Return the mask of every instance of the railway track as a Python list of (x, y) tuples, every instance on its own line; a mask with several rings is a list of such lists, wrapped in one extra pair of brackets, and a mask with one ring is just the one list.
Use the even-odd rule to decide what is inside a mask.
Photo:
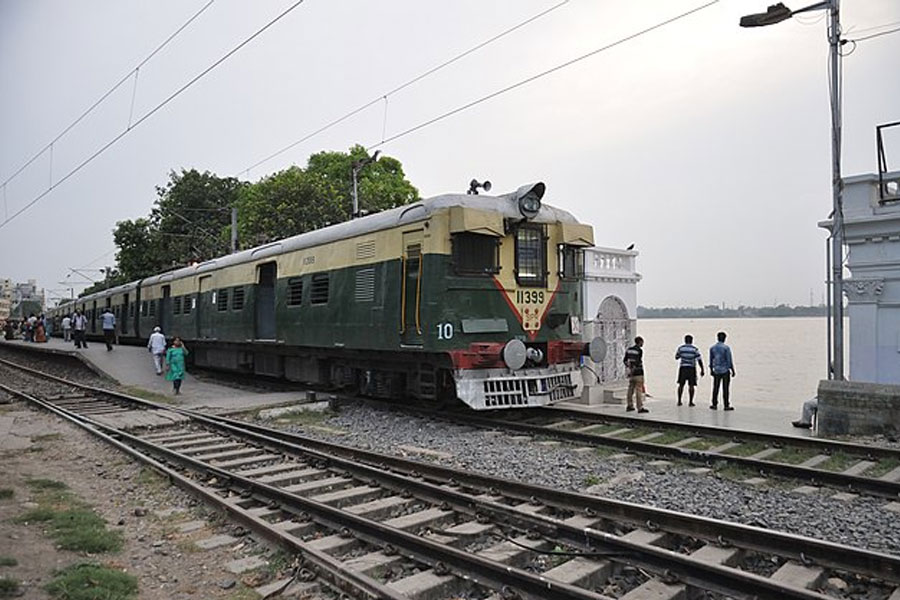
[(1, 369), (15, 369), (35, 387), (49, 380), (55, 387), (41, 397), (0, 385), (5, 391), (66, 418), (156, 469), (264, 538), (302, 557), (302, 576), (353, 598), (427, 599), (458, 598), (509, 600), (516, 598), (568, 599), (789, 598), (829, 598), (820, 591), (831, 576), (853, 581), (871, 592), (871, 597), (900, 597), (900, 558), (813, 539), (485, 476), (319, 441), (226, 418), (200, 414), (70, 382), (0, 361)]
[(611, 448), (624, 453), (634, 453), (692, 461), (707, 466), (723, 462), (733, 464), (761, 477), (774, 475), (802, 480), (810, 485), (828, 485), (846, 492), (862, 493), (896, 500), (900, 495), (900, 450), (886, 447), (856, 444), (832, 440), (788, 436), (696, 424), (627, 417), (623, 415), (597, 414), (568, 409), (550, 408), (539, 411), (503, 411), (490, 414), (401, 406), (373, 401), (384, 408), (475, 427), (513, 432), (544, 440), (555, 440), (590, 448)]

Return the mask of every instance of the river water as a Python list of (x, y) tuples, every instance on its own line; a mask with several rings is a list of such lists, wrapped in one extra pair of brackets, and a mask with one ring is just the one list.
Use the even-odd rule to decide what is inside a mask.
[[(826, 330), (828, 321), (823, 317), (799, 318), (672, 319), (644, 319), (638, 321), (637, 331), (644, 339), (645, 378), (647, 391), (655, 399), (670, 400), (676, 397), (677, 364), (674, 355), (685, 334), (691, 334), (703, 357), (704, 365), (708, 367), (708, 350), (716, 341), (716, 333), (724, 330), (728, 335), (726, 342), (732, 349), (736, 373), (731, 385), (732, 401), (737, 405), (763, 405), (773, 407), (798, 407), (802, 401), (815, 395), (819, 380), (826, 378), (827, 348)], [(708, 405), (711, 395), (712, 379), (708, 374), (698, 380), (696, 401), (701, 405)], [(687, 402), (687, 388), (683, 398)]]

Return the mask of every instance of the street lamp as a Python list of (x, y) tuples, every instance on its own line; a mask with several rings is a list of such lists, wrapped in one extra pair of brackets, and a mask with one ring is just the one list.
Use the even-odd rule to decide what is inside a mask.
[(841, 106), (838, 69), (839, 65), (840, 32), (839, 6), (840, 0), (827, 0), (793, 11), (781, 3), (769, 6), (766, 12), (744, 16), (740, 20), (740, 27), (755, 27), (776, 24), (800, 13), (817, 10), (829, 10), (828, 37), (830, 52), (829, 84), (830, 90), (832, 156), (832, 192), (833, 206), (831, 236), (831, 310), (829, 316), (831, 320), (829, 350), (832, 355), (832, 362), (828, 378), (840, 380), (844, 379), (843, 324), (843, 231), (842, 186), (840, 162), (841, 152)]
[(352, 168), (352, 181), (353, 185), (352, 206), (351, 220), (359, 217), (358, 195), (358, 187), (357, 180), (359, 172), (369, 164), (376, 161), (380, 153), (379, 149), (372, 156), (354, 162)]

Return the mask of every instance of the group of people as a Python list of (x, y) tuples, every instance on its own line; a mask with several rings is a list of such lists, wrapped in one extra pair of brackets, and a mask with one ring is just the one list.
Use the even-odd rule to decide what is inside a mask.
[(181, 387), (185, 372), (186, 359), (188, 352), (180, 337), (174, 337), (171, 346), (167, 348), (166, 338), (159, 327), (155, 327), (149, 338), (147, 347), (153, 358), (154, 367), (157, 375), (161, 376), (165, 370), (167, 380), (172, 381), (175, 395), (181, 394)]
[(4, 325), (4, 338), (7, 340), (12, 340), (16, 338), (16, 330), (20, 332), (24, 341), (38, 343), (45, 343), (50, 334), (51, 321), (45, 318), (44, 314), (36, 315), (32, 312), (27, 318), (23, 318), (21, 322), (17, 325), (12, 319), (6, 321)]
[[(710, 409), (717, 410), (719, 391), (722, 390), (723, 408), (727, 412), (734, 409), (730, 401), (730, 380), (736, 375), (731, 349), (725, 342), (727, 334), (721, 330), (717, 335), (717, 342), (709, 348), (709, 368), (713, 381)], [(677, 405), (682, 406), (683, 390), (687, 383), (689, 407), (695, 406), (694, 400), (697, 381), (697, 366), (699, 366), (701, 377), (705, 375), (701, 352), (693, 343), (693, 336), (685, 335), (683, 344), (676, 349), (675, 358), (679, 365), (677, 381)], [(643, 361), (643, 337), (637, 336), (634, 344), (625, 351), (624, 360), (628, 381), (627, 402), (626, 411), (650, 412), (644, 405), (645, 387)]]

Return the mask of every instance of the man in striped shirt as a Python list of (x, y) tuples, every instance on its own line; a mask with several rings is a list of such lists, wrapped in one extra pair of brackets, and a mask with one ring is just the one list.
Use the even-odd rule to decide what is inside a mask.
[(700, 376), (704, 376), (704, 368), (703, 363), (699, 349), (692, 344), (694, 338), (690, 335), (685, 335), (684, 340), (684, 344), (678, 347), (674, 359), (679, 360), (679, 364), (677, 396), (678, 400), (676, 405), (681, 406), (684, 386), (687, 382), (689, 390), (689, 406), (694, 406), (694, 400), (695, 390), (697, 383), (697, 375), (696, 364), (699, 363), (700, 369)]

